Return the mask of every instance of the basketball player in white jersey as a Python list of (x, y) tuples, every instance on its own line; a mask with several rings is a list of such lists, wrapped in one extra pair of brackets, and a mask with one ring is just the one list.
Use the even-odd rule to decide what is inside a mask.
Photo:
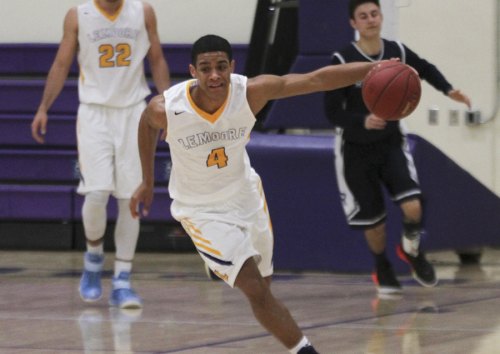
[(303, 334), (285, 306), (271, 294), (270, 285), (273, 268), (272, 260), (273, 234), (260, 178), (251, 165), (245, 148), (255, 121), (255, 115), (271, 100), (347, 86), (361, 80), (373, 65), (369, 63), (353, 63), (341, 66), (328, 66), (306, 74), (291, 74), (283, 76), (263, 75), (250, 79), (233, 73), (234, 65), (231, 46), (224, 38), (208, 34), (196, 41), (192, 48), (190, 72), (194, 79), (179, 84), (152, 99), (143, 114), (139, 126), (139, 148), (142, 166), (143, 180), (132, 197), (130, 207), (132, 215), (137, 218), (141, 212), (139, 208), (142, 203), (142, 215), (148, 215), (153, 198), (154, 176), (153, 165), (158, 133), (162, 128), (166, 131), (172, 162), (169, 191), (173, 200), (171, 212), (191, 237), (199, 253), (210, 269), (229, 285), (240, 289), (247, 296), (256, 319), (292, 353), (308, 354), (317, 353)]
[(110, 195), (117, 199), (118, 209), (114, 238), (116, 250), (114, 268), (113, 287), (109, 301), (110, 305), (122, 308), (136, 308), (142, 306), (142, 300), (130, 286), (130, 277), (139, 231), (139, 221), (131, 217), (128, 211), (129, 198), (141, 180), (140, 161), (137, 146), (137, 130), (141, 113), (146, 105), (145, 99), (150, 93), (143, 69), (143, 61), (147, 56), (157, 91), (162, 92), (170, 85), (169, 72), (160, 44), (154, 10), (149, 4), (134, 0), (91, 0), (69, 10), (64, 21), (64, 32), (56, 57), (48, 75), (42, 99), (32, 123), (32, 135), (37, 142), (43, 143), (47, 131), (48, 111), (62, 89), (75, 55), (77, 55), (80, 72), (78, 91), (80, 104), (78, 110), (77, 131), (79, 166), (81, 177), (77, 192), (85, 196), (82, 212), (82, 216), (88, 250), (84, 256), (84, 268), (79, 289), (82, 299), (88, 302), (97, 301), (102, 297), (101, 274), (103, 266), (103, 239), (107, 222), (106, 208)]

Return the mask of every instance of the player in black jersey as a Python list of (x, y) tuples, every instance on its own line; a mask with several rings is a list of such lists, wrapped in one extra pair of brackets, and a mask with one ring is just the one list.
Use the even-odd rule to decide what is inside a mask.
[[(363, 102), (361, 92), (361, 81), (354, 85), (325, 93), (325, 107), (327, 116), (337, 128), (335, 159), (337, 179), (346, 218), (351, 227), (363, 230), (370, 250), (375, 257), (375, 269), (373, 279), (377, 286), (380, 294), (401, 293), (401, 287), (386, 256), (386, 237), (385, 224), (386, 214), (382, 186), (386, 187), (394, 202), (398, 203), (403, 213), (403, 234), (397, 250), (399, 257), (410, 265), (415, 279), (424, 286), (433, 287), (438, 281), (432, 266), (426, 259), (420, 248), (420, 238), (422, 231), (422, 217), (421, 192), (414, 163), (409, 151), (405, 132), (399, 121), (386, 121), (370, 113)], [(435, 66), (419, 56), (402, 43), (381, 38), (381, 30), (383, 18), (378, 0), (349, 0), (350, 25), (359, 32), (359, 39), (339, 52), (335, 52), (332, 57), (332, 64), (338, 64), (357, 61), (376, 61), (393, 58), (397, 58), (416, 69), (421, 77), (435, 88), (454, 100), (466, 104), (470, 109), (470, 99), (452, 86)]]

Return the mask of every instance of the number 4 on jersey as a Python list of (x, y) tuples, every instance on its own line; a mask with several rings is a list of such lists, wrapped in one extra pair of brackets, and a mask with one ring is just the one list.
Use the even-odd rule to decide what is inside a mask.
[(225, 152), (225, 148), (224, 147), (220, 147), (220, 148), (213, 149), (208, 156), (207, 161), (207, 167), (215, 166), (215, 164), (218, 168), (222, 168), (227, 166), (228, 157)]

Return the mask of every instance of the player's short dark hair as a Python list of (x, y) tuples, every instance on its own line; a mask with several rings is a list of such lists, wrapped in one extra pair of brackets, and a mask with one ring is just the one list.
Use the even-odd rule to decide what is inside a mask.
[(380, 5), (379, 0), (349, 0), (349, 8), (348, 6), (349, 11), (349, 15), (350, 19), (354, 19), (354, 14), (357, 7), (365, 3), (372, 3), (380, 7)]
[(229, 42), (225, 39), (219, 36), (210, 34), (201, 37), (197, 40), (194, 43), (191, 50), (191, 64), (196, 66), (196, 60), (199, 54), (211, 52), (223, 52), (227, 54), (229, 61), (233, 60), (232, 59), (232, 48)]

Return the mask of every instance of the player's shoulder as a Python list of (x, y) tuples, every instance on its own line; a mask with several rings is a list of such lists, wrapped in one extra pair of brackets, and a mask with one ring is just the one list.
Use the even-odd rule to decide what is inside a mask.
[(189, 79), (175, 84), (171, 86), (166, 90), (162, 94), (169, 100), (173, 100), (177, 98), (182, 97), (186, 95), (186, 91), (191, 87), (196, 84), (196, 80), (194, 79)]
[(148, 103), (147, 109), (149, 113), (156, 114), (164, 114), (165, 112), (165, 98), (163, 94), (158, 94), (151, 98), (149, 102)]
[(78, 17), (80, 20), (84, 20), (87, 18), (93, 18), (97, 15), (99, 14), (97, 6), (93, 1), (86, 1), (69, 9), (73, 12), (74, 17)]
[(79, 10), (83, 4), (75, 6), (74, 6), (68, 9), (68, 11), (66, 13), (66, 17), (71, 16), (76, 16)]
[(341, 63), (345, 63), (354, 61), (358, 61), (360, 60), (359, 55), (359, 53), (355, 46), (353, 42), (339, 50), (332, 52), (331, 57), (332, 63), (336, 64)]
[(78, 29), (78, 18), (79, 6), (72, 6), (66, 13), (64, 20), (64, 27), (65, 31), (70, 31), (76, 33)]
[(404, 52), (406, 51), (406, 48), (404, 44), (400, 41), (394, 40), (382, 39), (384, 45), (384, 49), (385, 53), (384, 57), (388, 59), (394, 57), (399, 57), (404, 56)]
[(96, 5), (91, 1), (85, 1), (75, 6), (70, 9), (70, 11), (72, 10), (76, 12), (77, 11), (83, 11), (90, 12), (94, 12), (95, 8)]
[(230, 78), (231, 82), (230, 90), (232, 99), (236, 102), (242, 99), (247, 97), (249, 91), (252, 91), (252, 79), (248, 78), (247, 76), (233, 73)]
[(279, 76), (267, 74), (261, 74), (247, 79), (245, 84), (247, 95), (253, 96), (257, 94), (265, 93), (268, 89), (270, 84), (272, 84), (276, 78), (280, 78)]
[(344, 55), (351, 55), (357, 52), (357, 50), (354, 42), (351, 42), (338, 51), (338, 53), (340, 53)]
[(152, 5), (148, 2), (139, 0), (133, 0), (128, 2), (136, 9), (143, 9), (144, 13), (147, 14), (154, 13), (154, 9)]
[(231, 82), (231, 85), (237, 87), (242, 87), (242, 88), (246, 87), (249, 82), (249, 80), (246, 76), (239, 74), (232, 73), (230, 78)]
[(398, 49), (402, 46), (404, 46), (404, 44), (400, 41), (395, 40), (391, 40), (383, 38), (382, 40), (385, 48), (394, 49)]
[(153, 11), (154, 8), (153, 7), (149, 2), (145, 1), (139, 1), (135, 0), (140, 3), (141, 3), (142, 7), (146, 10), (151, 11)]

